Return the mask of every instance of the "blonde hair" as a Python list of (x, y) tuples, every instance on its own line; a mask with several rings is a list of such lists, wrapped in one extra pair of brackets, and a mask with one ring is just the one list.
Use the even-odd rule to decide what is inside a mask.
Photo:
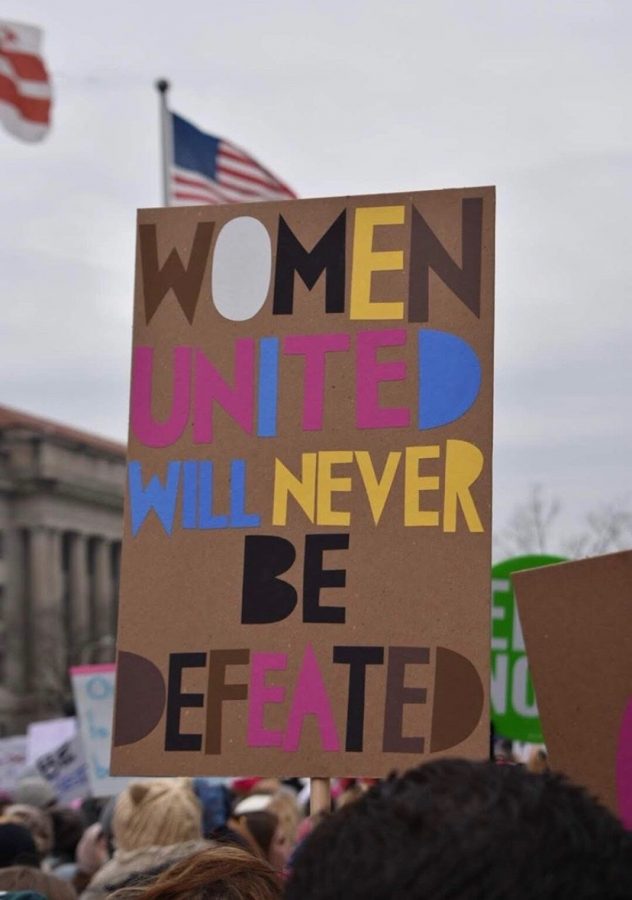
[(301, 819), (301, 815), (297, 803), (296, 796), (292, 790), (282, 786), (273, 796), (266, 810), (274, 813), (278, 818), (280, 825), (290, 844), (294, 844)]

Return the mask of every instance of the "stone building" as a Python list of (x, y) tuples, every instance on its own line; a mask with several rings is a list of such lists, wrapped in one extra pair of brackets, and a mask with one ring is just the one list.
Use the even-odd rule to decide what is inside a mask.
[(31, 720), (62, 714), (71, 697), (67, 672), (70, 665), (111, 661), (114, 657), (125, 469), (125, 446), (7, 408), (0, 407), (0, 674), (0, 734), (20, 733)]

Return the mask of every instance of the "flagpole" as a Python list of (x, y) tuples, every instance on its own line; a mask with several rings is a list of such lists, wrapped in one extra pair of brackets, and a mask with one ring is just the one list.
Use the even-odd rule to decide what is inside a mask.
[(173, 137), (171, 119), (167, 104), (167, 93), (170, 87), (170, 83), (164, 79), (160, 79), (155, 84), (160, 96), (160, 116), (162, 151), (162, 178), (163, 206), (169, 206), (169, 196), (170, 170), (172, 162), (173, 148)]

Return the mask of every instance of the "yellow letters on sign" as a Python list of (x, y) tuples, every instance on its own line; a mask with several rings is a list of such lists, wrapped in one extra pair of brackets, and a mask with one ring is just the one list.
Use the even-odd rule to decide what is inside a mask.
[(380, 251), (373, 251), (373, 230), (378, 225), (403, 225), (405, 220), (405, 206), (383, 206), (360, 208), (356, 209), (355, 215), (350, 295), (350, 320), (392, 320), (404, 318), (404, 300), (371, 301), (371, 277), (373, 271), (399, 271), (404, 269), (404, 250)]
[(349, 526), (351, 521), (350, 511), (336, 511), (332, 509), (332, 494), (336, 492), (350, 492), (352, 486), (351, 477), (333, 476), (332, 471), (332, 466), (338, 464), (347, 464), (353, 462), (353, 451), (320, 451), (318, 455), (317, 521), (319, 525), (326, 525)]
[(375, 524), (379, 522), (392, 486), (402, 453), (398, 451), (392, 451), (388, 455), (381, 478), (379, 480), (373, 465), (370, 453), (366, 451), (356, 451), (355, 455), (357, 464), (363, 481)]
[(300, 479), (287, 469), (285, 465), (277, 458), (275, 463), (273, 511), (273, 525), (285, 526), (287, 522), (287, 509), (288, 497), (292, 495), (310, 521), (314, 523), (315, 510), (317, 453), (312, 453), (301, 453), (302, 466)]
[(427, 446), (414, 446), (406, 448), (405, 463), (405, 511), (404, 518), (405, 526), (439, 526), (439, 512), (421, 509), (421, 493), (425, 491), (439, 491), (440, 483), (439, 476), (423, 476), (419, 474), (419, 464), (422, 459), (437, 459), (440, 455), (440, 448), (437, 444)]
[(483, 532), (483, 526), (477, 511), (470, 491), (471, 487), (478, 478), (482, 471), (484, 460), (481, 450), (475, 445), (469, 442), (457, 440), (447, 440), (446, 445), (444, 508), (443, 528), (444, 532), (455, 532), (457, 519), (457, 499), (461, 506), (468, 528), (470, 532)]

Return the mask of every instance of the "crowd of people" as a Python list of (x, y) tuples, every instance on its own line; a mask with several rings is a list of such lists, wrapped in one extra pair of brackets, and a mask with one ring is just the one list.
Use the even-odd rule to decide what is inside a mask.
[(28, 776), (2, 802), (0, 817), (0, 897), (99, 900), (277, 900), (386, 900), (391, 897), (418, 900), (625, 900), (632, 898), (632, 838), (615, 817), (582, 789), (547, 771), (546, 758), (540, 749), (526, 765), (517, 764), (509, 746), (500, 744), (493, 762), (443, 760), (427, 763), (385, 780), (341, 779), (333, 781), (331, 809), (309, 815), (309, 787), (299, 780), (241, 779), (228, 783), (207, 779), (148, 779), (130, 783), (118, 796), (102, 802), (90, 799), (73, 808), (60, 806), (47, 782)]

